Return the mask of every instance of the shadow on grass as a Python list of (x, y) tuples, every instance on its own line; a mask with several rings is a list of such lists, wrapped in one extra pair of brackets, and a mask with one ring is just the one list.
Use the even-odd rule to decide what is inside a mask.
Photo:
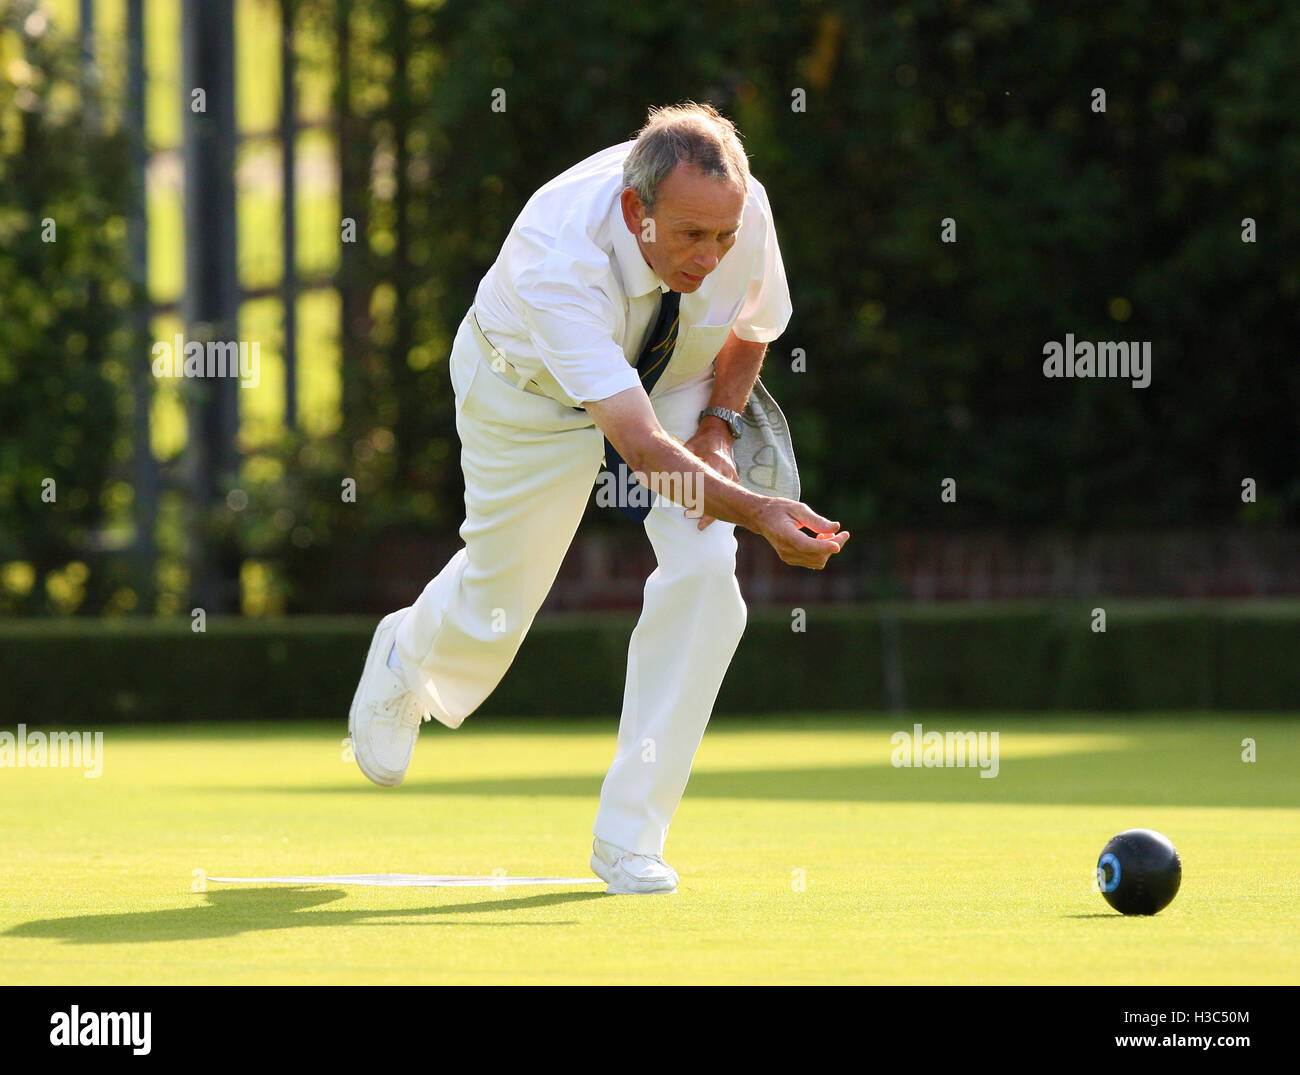
[(347, 892), (337, 889), (276, 886), (272, 887), (208, 890), (202, 905), (167, 910), (83, 915), (30, 921), (11, 928), (4, 937), (54, 939), (70, 944), (140, 943), (210, 939), (285, 928), (381, 925), (400, 918), (402, 925), (515, 926), (573, 925), (574, 921), (479, 922), (459, 916), (529, 910), (604, 898), (604, 892), (549, 893), (525, 897), (486, 900), (476, 903), (397, 909), (319, 909), (346, 896)]
[(1114, 912), (1094, 912), (1096, 913), (1062, 915), (1061, 918), (1074, 919), (1107, 919), (1122, 920), (1126, 917), (1134, 917), (1132, 916), (1127, 916)]
[[(1002, 803), (1006, 804), (1267, 807), (1300, 807), (1298, 786), (1284, 759), (1247, 765), (1240, 762), (1238, 742), (1228, 739), (1176, 750), (1162, 749), (1139, 743), (1128, 749), (1108, 749), (1026, 757), (1003, 757), (997, 777), (982, 777), (978, 768), (893, 768), (889, 763), (740, 769), (721, 771), (697, 770), (688, 781), (687, 798), (752, 799), (795, 801)], [(603, 776), (591, 773), (564, 773), (519, 777), (409, 780), (388, 794), (446, 796), (598, 797)], [(359, 774), (344, 784), (287, 787), (211, 788), (212, 793), (378, 794)]]

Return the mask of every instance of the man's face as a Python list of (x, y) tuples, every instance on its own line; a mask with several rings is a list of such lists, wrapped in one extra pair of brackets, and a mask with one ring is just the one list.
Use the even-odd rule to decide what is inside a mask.
[[(622, 192), (622, 207), (626, 225), (637, 238), (642, 255), (661, 280), (673, 290), (684, 293), (694, 293), (735, 243), (746, 199), (745, 192), (724, 180), (704, 176), (692, 165), (683, 162), (677, 166), (661, 184), (653, 212), (648, 211), (634, 190), (627, 188)], [(646, 221), (653, 218), (653, 227)]]

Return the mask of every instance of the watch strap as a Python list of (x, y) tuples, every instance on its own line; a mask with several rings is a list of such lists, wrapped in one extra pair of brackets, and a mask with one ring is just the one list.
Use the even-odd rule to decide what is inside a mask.
[(722, 419), (727, 425), (734, 439), (739, 439), (741, 432), (741, 415), (737, 412), (725, 408), (714, 406), (710, 406), (702, 410), (697, 421), (701, 421), (705, 416), (712, 416)]

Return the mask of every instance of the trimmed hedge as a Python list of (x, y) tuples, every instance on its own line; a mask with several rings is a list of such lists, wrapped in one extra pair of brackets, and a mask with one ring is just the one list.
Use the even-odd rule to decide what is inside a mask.
[[(890, 663), (907, 708), (915, 710), (1296, 710), (1300, 694), (1300, 606), (1293, 602), (1080, 603), (998, 603), (949, 606), (814, 606), (807, 609), (804, 631), (792, 630), (792, 615), (766, 610), (754, 612), (718, 700), (717, 713), (885, 709)], [(205, 633), (192, 633), (188, 621), (58, 620), (0, 622), (3, 723), (242, 721), (326, 718), (344, 721), (375, 621), (355, 618), (295, 618), (276, 620), (211, 620)], [(509, 673), (479, 714), (598, 716), (616, 720), (621, 704), (627, 644), (635, 619), (626, 615), (567, 614), (539, 618)], [(1093, 604), (1107, 608), (1105, 634), (1090, 629)]]

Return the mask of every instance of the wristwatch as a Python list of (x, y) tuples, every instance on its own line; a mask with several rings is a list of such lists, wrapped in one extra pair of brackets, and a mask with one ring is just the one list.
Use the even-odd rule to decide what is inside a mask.
[(732, 435), (733, 439), (739, 439), (742, 434), (741, 415), (735, 411), (720, 407), (710, 406), (701, 411), (697, 423), (707, 416), (713, 416), (721, 419), (726, 422)]

